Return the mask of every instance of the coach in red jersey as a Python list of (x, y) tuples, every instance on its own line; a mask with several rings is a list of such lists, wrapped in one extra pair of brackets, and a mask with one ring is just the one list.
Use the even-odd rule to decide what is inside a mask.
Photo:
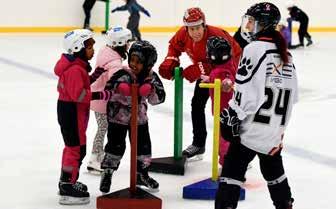
[(173, 78), (173, 72), (174, 68), (180, 65), (179, 58), (182, 52), (186, 52), (193, 64), (185, 68), (182, 73), (183, 77), (192, 83), (196, 81), (193, 98), (191, 103), (192, 107), (191, 113), (192, 117), (193, 133), (193, 142), (182, 154), (189, 158), (205, 153), (205, 144), (207, 135), (204, 110), (209, 96), (209, 89), (200, 89), (199, 84), (201, 81), (201, 75), (209, 75), (212, 68), (206, 56), (206, 44), (209, 37), (216, 36), (222, 37), (228, 41), (232, 48), (232, 57), (237, 67), (241, 53), (241, 48), (229, 33), (220, 28), (208, 25), (206, 23), (204, 14), (200, 8), (190, 8), (186, 10), (183, 18), (184, 26), (179, 29), (169, 42), (168, 54), (159, 67), (159, 74), (164, 78), (169, 80)]

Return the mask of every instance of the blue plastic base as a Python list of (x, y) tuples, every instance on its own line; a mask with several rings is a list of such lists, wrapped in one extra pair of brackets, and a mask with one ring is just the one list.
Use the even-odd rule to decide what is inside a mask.
[[(187, 199), (191, 199), (210, 200), (214, 200), (216, 196), (216, 192), (218, 188), (218, 182), (216, 181), (212, 181), (212, 179), (210, 178), (205, 180), (183, 187), (183, 198)], [(245, 200), (245, 189), (241, 187), (239, 200)]]

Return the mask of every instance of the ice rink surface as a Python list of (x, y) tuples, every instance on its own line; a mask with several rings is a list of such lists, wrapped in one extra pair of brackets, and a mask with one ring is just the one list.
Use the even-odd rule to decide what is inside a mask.
[[(62, 34), (0, 34), (0, 127), (1, 132), (0, 161), (0, 209), (32, 209), (71, 208), (92, 209), (96, 208), (96, 197), (101, 195), (98, 188), (100, 177), (86, 173), (86, 166), (92, 147), (92, 142), (97, 126), (92, 112), (87, 133), (87, 155), (83, 163), (79, 180), (88, 185), (91, 198), (90, 204), (82, 206), (62, 206), (58, 204), (57, 187), (60, 171), (63, 142), (57, 121), (56, 104), (58, 95), (56, 87), (57, 80), (53, 73), (53, 68), (62, 51)], [(299, 80), (300, 100), (294, 109), (290, 123), (285, 134), (283, 156), (287, 176), (295, 199), (294, 209), (334, 209), (336, 179), (336, 154), (335, 150), (336, 140), (336, 86), (335, 82), (336, 74), (335, 64), (336, 54), (336, 33), (312, 33), (314, 44), (310, 48), (292, 50)], [(212, 134), (212, 118), (209, 100), (206, 112), (208, 132), (207, 145), (204, 160), (188, 164), (185, 175), (181, 176), (158, 174), (151, 174), (160, 184), (160, 192), (153, 194), (163, 200), (163, 209), (208, 209), (214, 207), (214, 201), (182, 200), (182, 187), (211, 176)], [(164, 84), (167, 94), (167, 98), (164, 104), (149, 108), (149, 124), (152, 141), (153, 157), (173, 156), (173, 83), (165, 80)], [(239, 203), (239, 209), (273, 209), (266, 185), (262, 178), (256, 158), (253, 162), (253, 167), (247, 172), (246, 193), (246, 200)], [(183, 144), (185, 148), (192, 140), (190, 109), (193, 86), (187, 80), (184, 84), (184, 117)], [(115, 191), (129, 187), (129, 145), (118, 171), (114, 173), (111, 190)], [(167, 43), (171, 35), (143, 34), (143, 38), (152, 42), (157, 48), (159, 56), (155, 71), (166, 55)], [(96, 52), (104, 44), (102, 35), (96, 34)], [(184, 55), (181, 60), (184, 68), (191, 63)], [(94, 67), (96, 57), (91, 62)]]

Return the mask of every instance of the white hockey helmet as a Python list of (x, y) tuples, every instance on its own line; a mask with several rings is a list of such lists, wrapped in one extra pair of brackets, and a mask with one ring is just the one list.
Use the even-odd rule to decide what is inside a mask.
[(132, 34), (130, 30), (121, 26), (118, 26), (110, 28), (107, 32), (106, 41), (106, 43), (107, 45), (111, 47), (123, 46), (127, 44), (128, 42), (132, 40)]
[(68, 54), (73, 54), (80, 51), (81, 49), (85, 48), (84, 42), (89, 39), (92, 38), (93, 38), (93, 32), (87, 29), (76, 29), (66, 33), (64, 37), (63, 44), (64, 48)]

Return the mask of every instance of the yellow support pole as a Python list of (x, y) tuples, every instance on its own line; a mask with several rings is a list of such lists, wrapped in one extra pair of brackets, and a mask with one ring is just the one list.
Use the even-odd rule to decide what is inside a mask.
[(220, 128), (220, 105), (221, 87), (221, 83), (220, 79), (215, 79), (215, 83), (201, 83), (199, 84), (200, 88), (213, 88), (214, 90), (214, 106), (213, 111), (214, 109), (213, 130), (213, 148), (212, 169), (212, 179), (213, 181), (217, 181), (218, 177), (218, 159), (219, 147), (220, 131), (219, 126)]

